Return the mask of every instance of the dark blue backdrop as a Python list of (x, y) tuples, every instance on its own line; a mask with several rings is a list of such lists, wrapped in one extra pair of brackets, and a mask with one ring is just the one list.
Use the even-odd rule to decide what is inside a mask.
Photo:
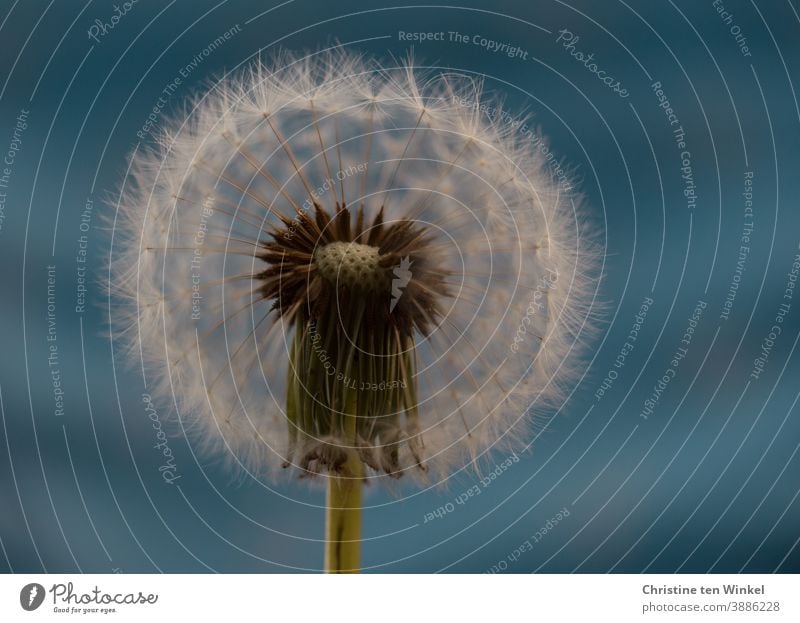
[[(98, 287), (107, 238), (100, 215), (159, 96), (183, 69), (187, 76), (155, 116), (156, 127), (208, 78), (281, 46), (300, 51), (341, 43), (388, 60), (409, 50), (398, 31), (459, 32), (468, 42), (434, 41), (414, 44), (416, 62), (483, 74), (489, 88), (504, 94), (510, 111), (533, 113), (559, 159), (574, 169), (590, 209), (604, 226), (607, 255), (602, 294), (611, 309), (582, 384), (528, 453), (476, 497), (456, 501), (478, 480), (463, 476), (444, 491), (369, 492), (365, 522), (364, 567), (371, 571), (525, 572), (616, 571), (798, 571), (800, 567), (798, 360), (800, 300), (784, 298), (800, 240), (797, 77), (800, 70), (800, 17), (790, 1), (471, 1), (433, 8), (396, 2), (289, 0), (273, 8), (270, 2), (185, 0), (158, 2), (84, 1), (0, 0), (0, 153), (7, 161), (0, 170), (0, 407), (0, 569), (22, 572), (278, 571), (321, 568), (322, 492), (293, 482), (271, 489), (254, 482), (234, 483), (219, 465), (197, 461), (184, 439), (170, 439), (181, 478), (172, 486), (161, 478), (151, 423), (141, 402), (141, 375), (119, 364), (104, 333), (103, 294)], [(700, 300), (704, 305), (687, 353), (663, 392), (656, 392)], [(645, 298), (653, 301), (623, 368), (613, 368)], [(606, 86), (576, 52), (587, 54), (619, 87)], [(85, 310), (77, 310), (83, 253), (87, 254)], [(490, 41), (520, 48), (514, 58), (491, 49)], [(203, 55), (211, 41), (233, 28), (228, 41)], [(669, 117), (654, 83), (659, 83), (676, 117)], [(54, 380), (64, 390), (60, 404), (54, 398)], [(677, 127), (684, 130), (686, 147), (677, 145)], [(756, 365), (767, 339), (768, 358)], [(791, 305), (777, 323), (783, 302)]]

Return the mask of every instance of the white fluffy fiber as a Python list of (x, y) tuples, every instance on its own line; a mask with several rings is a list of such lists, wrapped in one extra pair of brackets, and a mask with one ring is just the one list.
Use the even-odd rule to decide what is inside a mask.
[[(139, 149), (125, 180), (115, 221), (111, 256), (114, 338), (123, 341), (134, 361), (143, 356), (151, 395), (173, 407), (198, 447), (260, 477), (276, 477), (286, 457), (285, 385), (291, 331), (258, 295), (258, 281), (248, 277), (265, 266), (253, 255), (275, 208), (292, 215), (288, 197), (301, 204), (308, 199), (307, 186), (322, 190), (319, 201), (329, 207), (335, 195), (354, 208), (363, 200), (369, 217), (385, 202), (387, 220), (411, 216), (436, 228), (453, 280), (453, 297), (443, 301), (448, 317), (427, 341), (420, 337), (417, 349), (419, 403), (423, 452), (429, 478), (437, 482), (496, 448), (518, 450), (530, 441), (534, 414), (554, 412), (586, 364), (578, 345), (587, 328), (598, 275), (599, 254), (573, 196), (560, 192), (540, 151), (499, 114), (487, 115), (472, 103), (486, 103), (480, 82), (462, 75), (430, 75), (407, 65), (388, 69), (345, 53), (324, 53), (301, 59), (284, 55), (274, 61), (275, 70), (258, 63), (234, 77), (227, 77), (191, 102), (186, 115), (173, 121), (155, 149)], [(412, 456), (401, 454), (401, 465), (417, 475)], [(200, 295), (199, 319), (193, 319), (193, 292)], [(279, 134), (290, 147), (295, 163), (278, 139)], [(330, 169), (336, 184), (325, 184)], [(283, 187), (276, 191), (268, 175)]]

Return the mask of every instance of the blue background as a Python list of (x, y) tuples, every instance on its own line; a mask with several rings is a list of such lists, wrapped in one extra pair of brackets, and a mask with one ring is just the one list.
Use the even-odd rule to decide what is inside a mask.
[[(339, 43), (389, 61), (409, 51), (397, 31), (456, 31), (522, 47), (528, 59), (511, 59), (476, 45), (433, 41), (414, 46), (416, 63), (484, 74), (488, 88), (504, 95), (510, 112), (532, 112), (558, 157), (574, 171), (593, 217), (603, 227), (607, 253), (601, 295), (610, 308), (581, 384), (528, 452), (486, 488), (468, 474), (455, 477), (446, 490), (369, 491), (365, 516), (364, 568), (376, 572), (606, 572), (800, 571), (798, 360), (800, 301), (794, 299), (759, 379), (749, 377), (772, 325), (800, 242), (800, 111), (796, 95), (800, 62), (800, 17), (790, 1), (725, 1), (752, 54), (745, 57), (711, 1), (483, 1), (431, 8), (383, 2), (289, 0), (278, 6), (250, 1), (139, 1), (96, 43), (86, 33), (96, 19), (110, 21), (114, 2), (0, 1), (0, 153), (5, 155), (21, 110), (30, 111), (13, 163), (0, 227), (0, 406), (0, 570), (20, 572), (251, 572), (317, 570), (322, 566), (323, 492), (294, 481), (275, 487), (233, 480), (219, 465), (199, 460), (181, 437), (169, 439), (181, 478), (170, 486), (161, 477), (153, 430), (141, 402), (142, 376), (112, 355), (100, 282), (109, 237), (100, 215), (122, 176), (141, 127), (167, 84), (217, 37), (239, 23), (241, 31), (202, 60), (165, 106), (159, 125), (209, 78), (281, 47), (310, 52)], [(685, 129), (697, 191), (697, 205), (687, 208), (678, 149), (651, 85), (660, 81)], [(647, 420), (639, 412), (669, 364), (699, 299), (708, 303), (684, 361)], [(56, 415), (48, 360), (47, 265), (55, 266), (57, 343), (65, 393), (63, 415)], [(744, 223), (744, 176), (753, 171), (753, 232), (741, 282), (728, 320), (719, 317), (736, 268)], [(95, 205), (88, 240), (90, 289), (86, 311), (74, 312), (81, 215), (89, 198)], [(636, 344), (610, 390), (599, 401), (594, 394), (615, 361), (645, 296), (654, 300)], [(580, 37), (576, 45), (627, 88), (630, 98), (619, 98), (555, 41), (562, 28)], [(460, 505), (455, 498), (477, 483), (482, 493)]]

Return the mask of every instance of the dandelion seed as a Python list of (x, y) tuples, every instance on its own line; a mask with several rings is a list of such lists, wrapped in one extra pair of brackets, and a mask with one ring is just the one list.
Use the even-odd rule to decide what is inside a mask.
[(407, 66), (385, 68), (340, 52), (300, 59), (284, 55), (275, 60), (275, 71), (259, 63), (237, 77), (228, 77), (196, 101), (190, 116), (163, 136), (158, 149), (135, 155), (118, 211), (112, 259), (115, 320), (135, 357), (143, 354), (156, 396), (176, 397), (180, 416), (199, 447), (258, 477), (276, 478), (282, 467), (304, 477), (321, 476), (329, 480), (328, 566), (330, 570), (357, 570), (362, 481), (408, 476), (436, 484), (496, 448), (517, 449), (529, 440), (531, 412), (558, 406), (581, 366), (573, 349), (589, 315), (598, 254), (574, 206), (575, 198), (561, 195), (540, 154), (497, 115), (490, 118), (481, 113), (482, 84), (464, 76), (429, 76)]

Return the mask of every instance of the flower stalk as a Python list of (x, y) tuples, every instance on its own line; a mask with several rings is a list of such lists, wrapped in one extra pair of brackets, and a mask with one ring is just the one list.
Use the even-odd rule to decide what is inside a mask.
[(352, 475), (330, 475), (328, 482), (326, 521), (325, 573), (358, 573), (360, 569), (361, 530), (363, 465), (353, 453), (348, 461), (348, 467), (352, 468)]
[[(360, 560), (362, 501), (362, 492), (364, 475), (364, 465), (354, 448), (347, 450), (347, 459), (340, 474), (330, 474), (328, 478), (326, 524), (325, 569), (326, 573), (357, 573), (360, 569)], [(355, 392), (351, 392), (352, 397), (348, 399), (348, 412), (345, 416), (345, 432), (355, 443), (357, 416), (357, 401)]]

